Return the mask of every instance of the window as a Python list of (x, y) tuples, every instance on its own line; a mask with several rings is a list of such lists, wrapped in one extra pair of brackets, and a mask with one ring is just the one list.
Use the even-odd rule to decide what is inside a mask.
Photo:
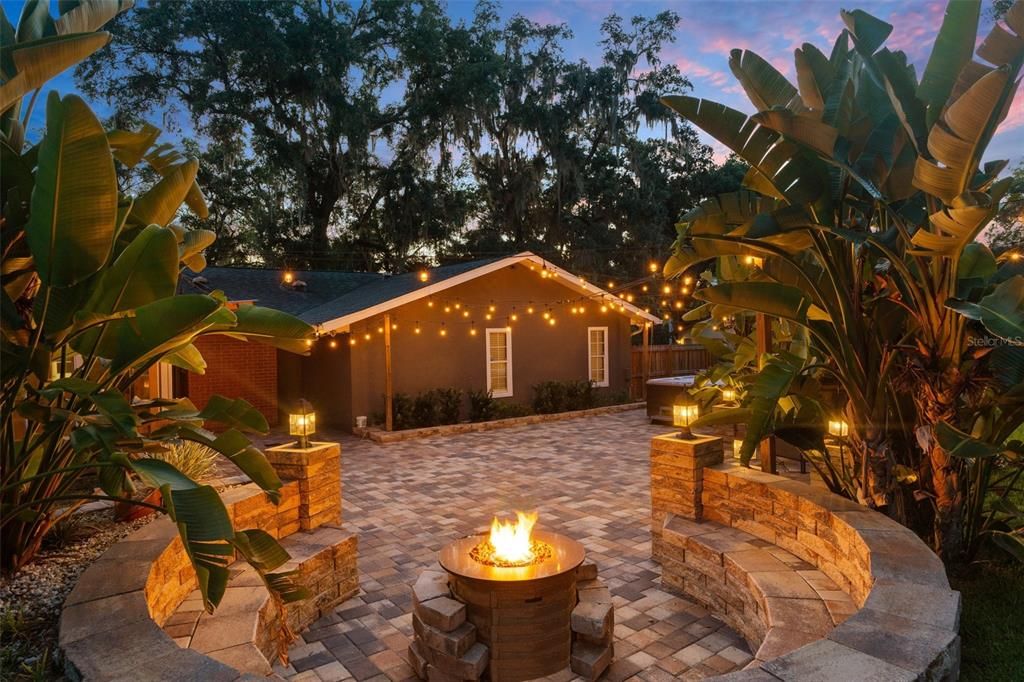
[(486, 329), (487, 386), (494, 397), (508, 397), (513, 395), (511, 345), (511, 327)]
[(607, 343), (608, 327), (588, 327), (589, 380), (596, 386), (603, 387), (608, 387), (608, 350)]

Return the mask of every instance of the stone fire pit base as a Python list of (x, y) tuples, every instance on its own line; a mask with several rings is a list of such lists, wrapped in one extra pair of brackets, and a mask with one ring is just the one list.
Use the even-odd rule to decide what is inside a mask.
[[(439, 567), (424, 570), (413, 587), (413, 622), (415, 637), (409, 648), (409, 662), (419, 679), (441, 682), (488, 679), (489, 649), (484, 642), (478, 641), (476, 627), (468, 621), (466, 605), (454, 596), (449, 586), (449, 574)], [(570, 667), (574, 673), (589, 680), (596, 680), (612, 662), (614, 655), (613, 635), (614, 613), (610, 590), (598, 577), (596, 564), (585, 562), (576, 569), (576, 604), (571, 613), (571, 650)]]

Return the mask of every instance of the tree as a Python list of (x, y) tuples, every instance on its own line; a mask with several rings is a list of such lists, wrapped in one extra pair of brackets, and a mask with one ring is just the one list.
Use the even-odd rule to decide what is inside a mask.
[[(223, 295), (176, 295), (178, 277), (184, 266), (201, 271), (211, 232), (186, 229), (173, 222), (184, 202), (198, 216), (207, 214), (205, 200), (195, 181), (198, 164), (169, 145), (156, 144), (160, 132), (153, 128), (106, 130), (80, 97), (50, 92), (46, 100), (46, 132), (37, 146), (25, 145), (24, 127), (39, 91), (48, 80), (107, 43), (109, 34), (97, 30), (121, 9), (121, 3), (62, 3), (57, 19), (50, 16), (47, 2), (28, 2), (15, 30), (0, 7), (0, 33), (5, 39), (3, 82), (0, 86), (0, 196), (3, 243), (0, 334), (0, 570), (13, 573), (32, 560), (51, 528), (88, 500), (105, 499), (149, 506), (165, 513), (176, 523), (208, 610), (223, 598), (230, 560), (236, 552), (250, 562), (276, 596), (288, 602), (309, 596), (292, 571), (274, 572), (290, 559), (273, 537), (258, 529), (235, 529), (215, 488), (197, 483), (152, 453), (184, 439), (209, 447), (233, 462), (274, 500), (282, 485), (272, 466), (243, 433), (269, 430), (265, 419), (247, 402), (214, 396), (201, 411), (187, 400), (132, 399), (133, 385), (160, 361), (200, 373), (206, 365), (193, 342), (202, 335), (221, 334), (304, 353), (313, 334), (312, 327), (289, 315), (255, 306), (229, 307)], [(132, 168), (146, 164), (154, 181), (131, 195), (120, 191), (117, 167)], [(138, 481), (160, 491), (157, 505), (131, 497)], [(86, 476), (94, 477), (104, 494), (82, 487)], [(219, 435), (205, 429), (207, 420), (225, 428)]]
[(199, 133), (215, 141), (213, 152), (233, 168), (241, 164), (263, 168), (257, 185), (249, 172), (232, 181), (227, 173), (219, 173), (226, 186), (221, 195), (259, 193), (261, 211), (274, 213), (237, 228), (239, 235), (253, 229), (259, 235), (282, 225), (301, 239), (286, 239), (291, 255), (312, 264), (329, 254), (332, 240), (340, 236), (339, 223), (351, 230), (354, 243), (373, 229), (366, 218), (378, 209), (392, 176), (406, 172), (411, 159), (422, 158), (435, 140), (437, 128), (448, 115), (446, 91), (458, 91), (438, 66), (446, 49), (448, 21), (437, 2), (361, 2), (286, 0), (271, 2), (179, 0), (153, 2), (119, 18), (111, 28), (118, 40), (76, 71), (82, 90), (111, 102), (119, 111), (153, 112), (184, 107)]
[[(954, 562), (973, 552), (983, 529), (1020, 555), (1024, 547), (1020, 532), (998, 534), (990, 522), (1015, 517), (1012, 505), (989, 506), (989, 485), (999, 477), (992, 458), (1003, 453), (1009, 463), (1009, 487), (1000, 483), (999, 496), (1006, 496), (1019, 476), (1023, 445), (1011, 435), (1024, 419), (1024, 277), (1014, 259), (998, 259), (976, 238), (996, 213), (1013, 179), (997, 179), (1007, 162), (980, 162), (1014, 95), (1024, 53), (1024, 3), (1017, 1), (1004, 16), (1016, 37), (997, 26), (980, 45), (973, 59), (981, 2), (951, 2), (920, 83), (905, 54), (882, 47), (894, 27), (860, 10), (840, 13), (846, 27), (827, 56), (808, 43), (796, 51), (797, 87), (753, 51), (733, 50), (729, 65), (758, 112), (751, 117), (717, 103), (683, 96), (665, 98), (666, 104), (732, 149), (751, 166), (741, 191), (709, 200), (686, 216), (665, 274), (675, 275), (696, 262), (719, 259), (718, 280), (698, 296), (716, 308), (764, 313), (805, 327), (814, 345), (805, 357), (774, 356), (752, 382), (750, 408), (759, 415), (743, 446), (743, 457), (748, 460), (759, 437), (770, 430), (774, 410), (785, 400), (797, 422), (804, 407), (817, 411), (821, 396), (803, 391), (799, 380), (808, 375), (834, 378), (844, 394), (852, 450), (856, 455), (855, 496), (923, 529), (944, 558)], [(816, 433), (805, 431), (823, 452), (823, 423), (817, 419)]]
[(1013, 249), (1024, 254), (1024, 161), (1012, 171), (1010, 183), (1002, 202), (991, 223), (984, 233), (985, 239), (994, 252), (998, 254)]

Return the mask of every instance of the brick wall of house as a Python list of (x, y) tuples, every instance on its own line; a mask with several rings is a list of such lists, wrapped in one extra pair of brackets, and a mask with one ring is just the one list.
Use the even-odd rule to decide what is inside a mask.
[(207, 366), (205, 375), (188, 374), (188, 397), (201, 409), (213, 394), (220, 394), (229, 398), (242, 398), (254, 405), (267, 419), (271, 426), (278, 424), (277, 369), (277, 351), (273, 346), (243, 341), (217, 335), (198, 338), (196, 345), (206, 361)]

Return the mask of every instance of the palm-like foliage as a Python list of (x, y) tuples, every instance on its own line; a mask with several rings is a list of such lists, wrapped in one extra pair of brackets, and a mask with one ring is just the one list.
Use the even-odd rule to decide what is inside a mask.
[[(269, 585), (288, 601), (304, 595), (290, 573), (272, 574), (288, 557), (266, 532), (234, 530), (225, 506), (212, 486), (199, 484), (152, 454), (182, 440), (200, 443), (228, 458), (274, 499), (282, 485), (272, 467), (243, 433), (267, 431), (267, 421), (246, 401), (214, 397), (201, 412), (187, 400), (129, 400), (134, 384), (160, 361), (201, 373), (205, 365), (193, 342), (203, 334), (225, 334), (304, 353), (313, 329), (293, 317), (255, 306), (229, 307), (223, 294), (175, 295), (181, 268), (203, 269), (203, 249), (213, 241), (212, 232), (184, 229), (171, 222), (184, 202), (201, 218), (207, 209), (195, 180), (198, 164), (167, 145), (156, 145), (159, 131), (148, 126), (138, 131), (106, 131), (81, 98), (50, 93), (46, 102), (46, 133), (39, 144), (25, 149), (23, 130), (36, 96), (23, 108), (20, 97), (69, 65), (108, 39), (96, 30), (126, 3), (113, 0), (61, 3), (62, 15), (51, 19), (47, 2), (28, 2), (16, 31), (0, 13), (0, 30), (4, 37), (0, 154), (2, 158), (2, 322), (0, 384), (0, 538), (3, 571), (14, 571), (33, 558), (47, 532), (85, 500), (98, 498), (129, 501), (136, 479), (161, 490), (163, 510), (176, 522), (209, 609), (218, 603), (226, 588), (228, 563), (236, 551), (260, 570)], [(139, 197), (118, 191), (117, 164), (128, 168), (147, 163), (160, 179)], [(93, 495), (85, 477), (93, 476), (104, 493)], [(206, 422), (217, 422), (225, 429), (216, 434), (203, 428)]]
[[(764, 371), (778, 374), (783, 364), (791, 375), (829, 375), (842, 387), (857, 462), (856, 491), (863, 502), (886, 508), (909, 523), (930, 520), (935, 545), (950, 559), (965, 552), (964, 538), (977, 530), (986, 489), (970, 482), (989, 481), (982, 458), (956, 458), (953, 431), (987, 444), (1017, 463), (1021, 445), (1007, 439), (1024, 417), (1024, 326), (1021, 313), (1024, 278), (1014, 261), (999, 262), (975, 239), (995, 213), (1009, 181), (996, 179), (1006, 162), (981, 163), (986, 147), (1011, 104), (1024, 58), (1024, 5), (1019, 0), (1004, 17), (1008, 28), (996, 25), (973, 57), (980, 2), (952, 1), (921, 81), (903, 53), (882, 47), (893, 27), (859, 10), (841, 13), (846, 26), (828, 56), (809, 43), (795, 51), (796, 86), (752, 51), (733, 50), (729, 65), (759, 113), (750, 116), (708, 100), (667, 96), (663, 102), (728, 146), (751, 166), (743, 191), (713, 198), (685, 216), (665, 274), (673, 277), (698, 261), (762, 258), (765, 265), (752, 271), (719, 267), (717, 285), (700, 291), (699, 297), (718, 306), (761, 312), (805, 327), (823, 364), (770, 361)], [(778, 380), (776, 397), (791, 395), (791, 383)]]

